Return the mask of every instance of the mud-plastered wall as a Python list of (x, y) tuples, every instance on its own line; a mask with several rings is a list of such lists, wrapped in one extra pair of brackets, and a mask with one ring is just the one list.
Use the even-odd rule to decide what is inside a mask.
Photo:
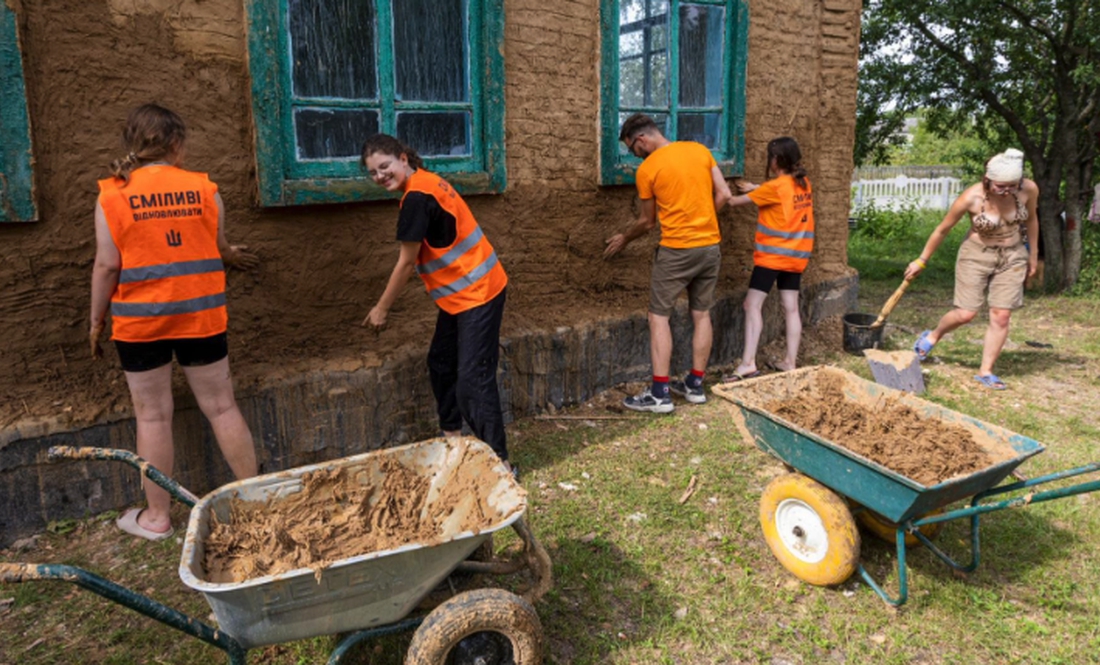
[[(258, 207), (244, 3), (240, 0), (21, 0), (14, 5), (23, 50), (40, 222), (0, 225), (0, 459), (11, 444), (93, 427), (132, 426), (130, 398), (111, 343), (104, 361), (91, 361), (87, 341), (90, 274), (94, 255), (93, 217), (98, 181), (121, 153), (119, 133), (129, 109), (151, 100), (178, 111), (189, 127), (185, 167), (210, 174), (225, 200), (228, 238), (261, 256), (257, 270), (229, 273), (230, 357), (239, 397), (262, 401), (305, 376), (372, 374), (350, 390), (396, 390), (421, 404), (394, 402), (378, 413), (379, 429), (355, 429), (359, 450), (431, 432), (433, 411), (423, 356), (434, 327), (436, 309), (418, 283), (410, 283), (393, 308), (386, 328), (377, 333), (359, 324), (382, 292), (397, 254), (395, 202), (273, 208)], [(607, 262), (602, 257), (605, 238), (628, 227), (636, 212), (633, 186), (599, 186), (600, 1), (596, 0), (505, 0), (505, 130), (508, 189), (499, 195), (469, 197), (470, 205), (510, 275), (504, 332), (506, 407), (523, 414), (550, 403), (574, 400), (625, 376), (623, 367), (644, 375), (647, 356), (644, 321), (655, 232)], [(843, 300), (844, 280), (851, 278), (845, 254), (855, 103), (860, 2), (856, 0), (750, 0), (745, 175), (756, 182), (764, 178), (764, 146), (773, 136), (794, 135), (802, 146), (815, 190), (817, 246), (805, 283), (831, 302)], [(727, 361), (740, 347), (739, 306), (750, 270), (755, 212), (743, 208), (722, 213), (723, 273), (718, 296), (729, 301), (715, 345), (716, 361)], [(294, 431), (307, 455), (283, 451), (295, 441), (272, 443), (268, 467), (356, 451), (341, 444), (321, 450), (317, 440), (333, 437), (336, 415), (317, 418), (317, 426), (267, 428), (268, 433)], [(617, 341), (625, 347), (600, 355), (601, 370), (591, 369), (583, 352), (558, 347), (580, 338)], [(572, 378), (546, 376), (559, 366), (536, 358), (547, 343), (571, 363)], [(23, 447), (19, 462), (0, 466), (0, 486), (37, 458)], [(190, 421), (178, 434), (180, 455), (204, 455), (185, 440), (204, 429)], [(179, 409), (194, 411), (194, 400), (178, 375), (175, 393)], [(335, 407), (305, 401), (294, 409), (326, 411)], [(605, 330), (624, 325), (634, 333), (608, 336)], [(184, 468), (203, 469), (202, 460), (179, 460)], [(131, 441), (116, 432), (103, 440)]]

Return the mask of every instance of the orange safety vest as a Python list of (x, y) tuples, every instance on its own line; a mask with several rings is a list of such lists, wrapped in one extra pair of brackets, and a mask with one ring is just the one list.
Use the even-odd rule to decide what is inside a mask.
[(209, 337), (226, 331), (225, 274), (217, 242), (218, 225), (217, 186), (204, 174), (190, 172), (168, 165), (154, 164), (135, 170), (127, 184), (116, 177), (99, 181), (99, 202), (104, 212), (111, 235), (121, 257), (121, 268), (117, 286), (111, 298), (112, 339), (130, 342), (146, 342), (164, 339)]
[(507, 283), (507, 276), (493, 248), (483, 233), (467, 205), (450, 184), (437, 175), (421, 168), (408, 177), (405, 195), (414, 191), (427, 194), (435, 198), (441, 208), (453, 216), (456, 224), (456, 238), (448, 247), (431, 247), (426, 241), (422, 243), (418, 254), (416, 269), (424, 283), (427, 291), (439, 307), (449, 314), (457, 314), (489, 302), (503, 291)]
[(812, 190), (808, 179), (805, 190), (798, 188), (793, 178), (787, 175), (776, 180), (777, 193), (781, 203), (761, 208), (758, 218), (755, 240), (754, 265), (786, 272), (802, 273), (806, 268), (813, 249), (815, 230)]

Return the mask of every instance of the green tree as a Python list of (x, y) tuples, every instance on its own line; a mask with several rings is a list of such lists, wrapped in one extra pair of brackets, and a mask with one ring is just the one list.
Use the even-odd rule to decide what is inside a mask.
[(1081, 271), (1081, 221), (1084, 217), (1100, 148), (1100, 2), (1090, 0), (869, 0), (864, 6), (856, 153), (858, 162), (886, 160), (905, 115), (924, 107), (931, 130), (943, 136), (965, 129), (998, 150), (1014, 146), (1023, 150), (1040, 189), (1039, 214), (1044, 244), (1047, 288), (1063, 289), (1074, 285)]

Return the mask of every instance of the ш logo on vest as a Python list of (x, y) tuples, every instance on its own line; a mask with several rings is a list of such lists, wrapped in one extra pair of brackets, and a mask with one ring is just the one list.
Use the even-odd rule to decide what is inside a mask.
[(166, 238), (168, 246), (173, 247), (178, 247), (182, 245), (182, 240), (181, 236), (179, 232), (175, 230), (172, 230), (166, 233)]

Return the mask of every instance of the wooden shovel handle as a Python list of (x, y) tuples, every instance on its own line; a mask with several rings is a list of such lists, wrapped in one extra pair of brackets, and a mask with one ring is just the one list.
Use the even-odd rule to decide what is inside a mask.
[(901, 298), (910, 283), (911, 279), (905, 279), (886, 302), (881, 311), (878, 317), (871, 326), (873, 328), (879, 327), (884, 324), (886, 319)]

